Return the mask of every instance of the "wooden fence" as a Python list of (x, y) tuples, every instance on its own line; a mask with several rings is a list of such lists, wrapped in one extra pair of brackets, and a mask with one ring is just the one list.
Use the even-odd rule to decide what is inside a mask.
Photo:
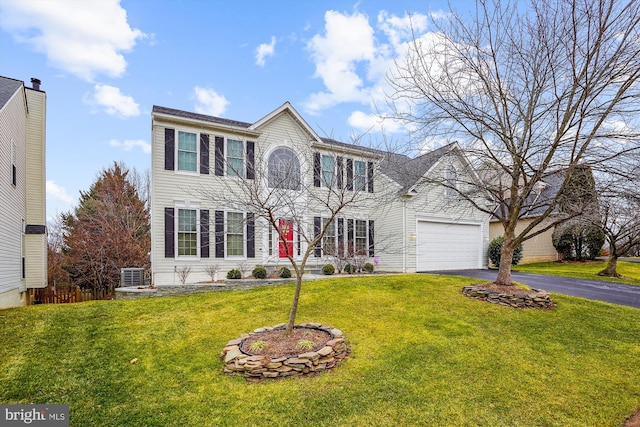
[(29, 288), (27, 291), (27, 305), (40, 304), (57, 304), (81, 302), (95, 300), (111, 299), (111, 294), (108, 289), (91, 290), (87, 289), (83, 289), (78, 286), (72, 287), (54, 287), (50, 286), (45, 288)]

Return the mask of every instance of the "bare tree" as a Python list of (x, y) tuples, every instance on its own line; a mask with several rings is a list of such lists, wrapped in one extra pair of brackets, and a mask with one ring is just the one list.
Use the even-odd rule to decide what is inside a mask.
[[(482, 211), (496, 216), (505, 228), (497, 284), (511, 286), (511, 262), (514, 249), (522, 242), (551, 228), (568, 217), (551, 218), (576, 166), (583, 164), (596, 165), (638, 149), (637, 119), (640, 103), (640, 2), (612, 0), (549, 0), (531, 1), (528, 5), (507, 1), (477, 0), (474, 14), (467, 18), (452, 11), (444, 19), (432, 21), (437, 31), (413, 38), (409, 45), (406, 59), (398, 61), (388, 80), (392, 88), (389, 100), (393, 118), (405, 121), (421, 144), (426, 140), (458, 140), (482, 178), (481, 186), (473, 181), (454, 186), (446, 179), (438, 183), (457, 193)], [(540, 197), (546, 177), (562, 169), (566, 177), (553, 197)], [(537, 208), (537, 217), (520, 231), (516, 232), (517, 221)], [(495, 205), (476, 203), (479, 194), (485, 194)]]
[(210, 276), (212, 282), (215, 282), (217, 277), (217, 273), (219, 272), (220, 268), (221, 267), (217, 264), (207, 264), (204, 269), (206, 273)]
[[(290, 333), (295, 323), (304, 272), (310, 257), (322, 253), (328, 257), (332, 251), (328, 250), (328, 246), (337, 246), (333, 240), (337, 234), (337, 216), (348, 214), (350, 208), (359, 212), (374, 212), (376, 204), (378, 213), (384, 211), (385, 197), (395, 197), (396, 187), (376, 188), (375, 197), (372, 192), (374, 176), (379, 176), (375, 164), (381, 157), (381, 152), (371, 149), (367, 151), (371, 161), (369, 169), (364, 171), (364, 175), (354, 172), (354, 177), (343, 173), (345, 165), (341, 164), (344, 155), (355, 147), (325, 138), (322, 143), (316, 142), (315, 152), (308, 152), (308, 147), (299, 150), (296, 146), (278, 148), (267, 158), (256, 143), (254, 179), (224, 180), (224, 191), (200, 188), (198, 194), (218, 205), (233, 207), (254, 214), (256, 224), (271, 230), (280, 246), (280, 252), (284, 254), (290, 263), (296, 278), (296, 285), (286, 330)], [(242, 171), (234, 170), (234, 164), (224, 161), (229, 175), (243, 176)], [(320, 151), (327, 156), (327, 162), (334, 162), (330, 168), (323, 168), (318, 157)], [(307, 135), (291, 135), (289, 141), (308, 141)], [(296, 232), (301, 244), (291, 242), (291, 229)], [(384, 239), (376, 237), (376, 244)]]
[(617, 262), (619, 257), (626, 255), (636, 246), (640, 244), (640, 188), (638, 184), (640, 177), (640, 156), (628, 156), (610, 167), (598, 172), (598, 188), (599, 206), (601, 218), (600, 226), (605, 234), (609, 249), (609, 254), (606, 268), (599, 272), (598, 276), (621, 277), (617, 271)]

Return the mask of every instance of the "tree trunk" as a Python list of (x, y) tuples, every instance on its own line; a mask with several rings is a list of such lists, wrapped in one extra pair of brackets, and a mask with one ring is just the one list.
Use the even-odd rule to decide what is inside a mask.
[(515, 249), (513, 232), (505, 232), (504, 239), (502, 244), (500, 262), (498, 274), (495, 282), (497, 285), (508, 286), (512, 286), (511, 275), (511, 269), (514, 249)]
[(609, 256), (607, 261), (607, 265), (605, 269), (596, 274), (600, 276), (615, 277), (621, 277), (617, 272), (617, 264), (618, 256), (613, 251)]
[(288, 321), (286, 328), (286, 335), (289, 335), (292, 331), (294, 326), (301, 289), (303, 271), (301, 268), (300, 270), (296, 269), (296, 286), (293, 300)]

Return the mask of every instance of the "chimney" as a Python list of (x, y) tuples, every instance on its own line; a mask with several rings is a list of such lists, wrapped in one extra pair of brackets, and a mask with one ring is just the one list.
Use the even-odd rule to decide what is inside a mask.
[(32, 88), (33, 89), (39, 91), (40, 91), (40, 86), (41, 82), (39, 79), (35, 78), (31, 78)]

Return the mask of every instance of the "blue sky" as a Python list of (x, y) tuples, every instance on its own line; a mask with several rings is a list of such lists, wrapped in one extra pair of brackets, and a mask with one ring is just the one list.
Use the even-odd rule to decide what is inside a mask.
[[(258, 1), (177, 1), (137, 0), (62, 1), (2, 0), (0, 4), (0, 75), (25, 81), (28, 87), (32, 76), (40, 79), (47, 94), (47, 216), (70, 210), (77, 202), (80, 191), (87, 190), (102, 170), (118, 160), (142, 172), (150, 166), (151, 106), (158, 105), (249, 122), (256, 121), (288, 100), (320, 135), (348, 141), (350, 136), (381, 125), (374, 112), (384, 105), (385, 76), (395, 59), (400, 58), (410, 37), (408, 13), (418, 36), (433, 30), (428, 17), (446, 11), (446, 2), (405, 0), (383, 1)], [(402, 139), (406, 131), (401, 124), (387, 121), (382, 124), (387, 135)], [(459, 10), (472, 7), (466, 2), (455, 2)]]

